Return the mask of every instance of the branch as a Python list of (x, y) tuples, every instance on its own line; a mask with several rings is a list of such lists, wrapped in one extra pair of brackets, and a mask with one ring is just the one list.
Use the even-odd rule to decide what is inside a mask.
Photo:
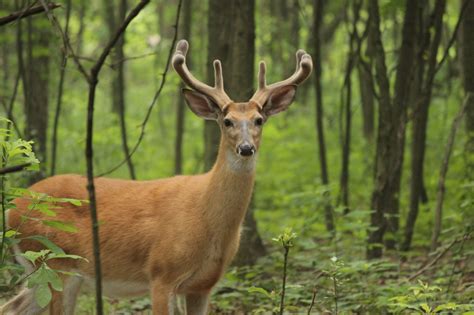
[(85, 154), (87, 166), (87, 188), (89, 196), (90, 208), (90, 212), (92, 227), (93, 254), (94, 258), (95, 272), (96, 300), (96, 309), (97, 315), (103, 315), (102, 288), (102, 275), (100, 255), (99, 225), (97, 213), (97, 207), (94, 182), (93, 157), (93, 121), (95, 94), (98, 81), (98, 76), (107, 57), (110, 53), (113, 47), (122, 35), (131, 22), (151, 0), (141, 0), (130, 12), (110, 40), (103, 50), (98, 60), (90, 70), (90, 76), (88, 77), (89, 89), (87, 112), (86, 143)]
[(85, 78), (88, 83), (90, 83), (90, 79), (88, 74), (85, 69), (80, 62), (78, 58), (75, 54), (73, 49), (70, 43), (70, 40), (68, 34), (63, 31), (61, 26), (60, 24), (54, 15), (50, 11), (47, 5), (44, 0), (41, 0), (42, 6), (44, 7), (47, 14), (48, 18), (60, 34), (61, 37), (66, 51), (69, 50), (72, 57), (79, 71)]
[(439, 261), (455, 244), (461, 241), (463, 241), (471, 238), (470, 235), (464, 235), (464, 236), (458, 239), (453, 240), (445, 249), (438, 254), (435, 258), (425, 265), (415, 273), (408, 278), (409, 282), (413, 280), (425, 272)]
[(136, 143), (128, 156), (123, 160), (115, 166), (109, 170), (98, 175), (100, 177), (107, 175), (113, 172), (119, 168), (127, 162), (131, 158), (138, 148), (142, 141), (144, 137), (145, 133), (145, 129), (151, 115), (151, 113), (162, 91), (166, 81), (166, 77), (169, 69), (175, 46), (177, 39), (179, 21), (182, 3), (182, 0), (179, 0), (176, 15), (175, 23), (174, 28), (175, 30), (172, 42), (170, 48), (167, 61), (164, 70), (162, 74), (162, 80), (160, 85), (157, 91), (154, 96), (152, 101), (148, 108), (147, 112), (143, 121), (141, 125), (141, 129), (139, 137)]
[(0, 18), (0, 26), (2, 26), (23, 18), (34, 15), (44, 12), (48, 10), (52, 10), (60, 7), (61, 5), (54, 3), (48, 3), (46, 8), (42, 5), (38, 5), (33, 7), (14, 12), (7, 16), (3, 17)]
[(130, 23), (138, 14), (149, 2), (151, 0), (141, 0), (139, 4), (132, 10), (122, 24), (104, 49), (102, 53), (94, 66), (92, 67), (91, 72), (92, 80), (96, 79), (98, 74), (100, 71), (107, 57), (114, 46)]
[(27, 167), (31, 165), (31, 163), (25, 163), (21, 164), (13, 166), (5, 167), (1, 169), (0, 170), (0, 175), (4, 175), (10, 173), (18, 172), (23, 170)]
[(450, 49), (454, 43), (457, 37), (457, 34), (461, 24), (465, 12), (468, 5), (471, 0), (465, 0), (461, 9), (461, 11), (459, 17), (452, 35), (445, 50), (442, 58), (438, 64), (437, 65), (434, 74), (436, 74), (440, 69), (447, 58), (449, 54)]
[(440, 175), (438, 181), (437, 196), (433, 229), (431, 243), (431, 249), (432, 251), (436, 250), (437, 245), (439, 236), (441, 232), (442, 218), (442, 210), (444, 201), (445, 191), (445, 182), (453, 147), (456, 133), (458, 128), (470, 102), (471, 97), (474, 97), (474, 93), (468, 93), (465, 98), (462, 106), (452, 123), (451, 129), (448, 138), (440, 171)]

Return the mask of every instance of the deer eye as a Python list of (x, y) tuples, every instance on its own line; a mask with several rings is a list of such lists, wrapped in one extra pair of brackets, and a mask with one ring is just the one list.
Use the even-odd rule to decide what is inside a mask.
[(229, 119), (224, 119), (224, 124), (226, 127), (230, 127), (234, 125), (233, 124), (231, 120)]
[(257, 126), (261, 126), (263, 123), (263, 119), (261, 118), (256, 118), (255, 121), (255, 125)]

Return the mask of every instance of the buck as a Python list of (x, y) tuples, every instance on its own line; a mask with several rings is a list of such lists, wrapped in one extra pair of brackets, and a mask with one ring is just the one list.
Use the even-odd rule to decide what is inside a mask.
[[(181, 176), (148, 181), (138, 181), (103, 178), (95, 178), (98, 216), (100, 223), (100, 247), (102, 262), (104, 294), (113, 297), (129, 297), (151, 293), (153, 314), (170, 314), (175, 295), (185, 295), (187, 314), (207, 314), (210, 292), (233, 258), (239, 246), (240, 231), (251, 196), (254, 183), (256, 158), (259, 148), (263, 126), (269, 117), (287, 109), (294, 99), (297, 86), (309, 76), (312, 70), (312, 58), (301, 49), (296, 54), (296, 70), (288, 79), (267, 86), (265, 77), (266, 67), (263, 61), (259, 63), (258, 89), (249, 101), (240, 103), (232, 101), (225, 92), (220, 60), (214, 60), (215, 85), (211, 86), (197, 80), (186, 66), (187, 41), (180, 40), (172, 60), (173, 67), (182, 79), (191, 89), (184, 89), (183, 93), (189, 107), (195, 114), (207, 120), (216, 120), (222, 133), (217, 159), (211, 170), (203, 175)], [(79, 232), (69, 233), (47, 227), (37, 220), (28, 220), (22, 223), (21, 217), (26, 215), (44, 218), (43, 214), (27, 212), (28, 200), (18, 198), (15, 209), (11, 209), (8, 214), (10, 228), (19, 228), (22, 237), (33, 235), (45, 235), (67, 253), (83, 256), (89, 260), (58, 259), (50, 264), (53, 269), (74, 271), (76, 275), (63, 277), (63, 292), (54, 292), (49, 308), (51, 314), (73, 314), (76, 299), (82, 283), (94, 281), (94, 272), (91, 236), (91, 226), (88, 205), (76, 206), (64, 203), (54, 219), (74, 222)], [(79, 175), (58, 175), (36, 183), (29, 189), (56, 197), (87, 199), (86, 178)], [(1, 308), (5, 314), (37, 314), (45, 311), (35, 303), (34, 288), (26, 288)], [(43, 249), (37, 242), (24, 240), (14, 249), (17, 254), (22, 251)], [(19, 262), (26, 265), (26, 260), (17, 255)]]

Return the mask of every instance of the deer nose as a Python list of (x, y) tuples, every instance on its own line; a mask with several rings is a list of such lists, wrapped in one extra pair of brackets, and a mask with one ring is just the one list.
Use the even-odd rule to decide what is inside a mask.
[(250, 156), (254, 154), (255, 152), (255, 147), (252, 145), (248, 143), (242, 143), (244, 144), (239, 145), (237, 149), (237, 153), (242, 156)]

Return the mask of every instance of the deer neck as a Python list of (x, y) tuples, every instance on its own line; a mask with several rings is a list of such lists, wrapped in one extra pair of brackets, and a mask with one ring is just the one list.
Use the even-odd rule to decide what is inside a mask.
[(255, 174), (256, 156), (249, 158), (241, 158), (234, 153), (233, 149), (229, 147), (221, 136), (221, 139), (216, 163), (207, 175), (209, 181), (206, 196), (207, 207), (206, 214), (210, 219), (222, 221), (216, 223), (226, 229), (231, 229), (238, 228), (243, 221), (246, 212), (250, 202), (254, 183)]

